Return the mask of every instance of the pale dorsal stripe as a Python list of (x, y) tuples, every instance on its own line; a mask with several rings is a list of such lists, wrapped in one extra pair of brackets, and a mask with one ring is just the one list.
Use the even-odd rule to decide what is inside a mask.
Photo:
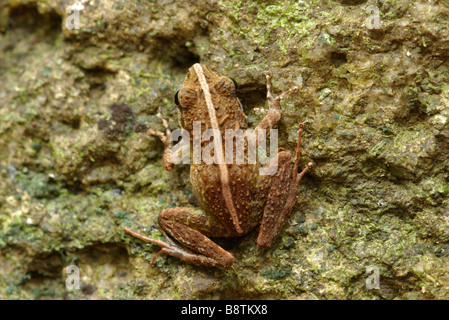
[[(220, 179), (222, 188), (222, 194), (225, 201), (226, 206), (231, 216), (233, 224), (235, 229), (238, 233), (242, 233), (238, 217), (233, 202), (232, 194), (230, 189), (229, 182), (228, 170), (224, 159), (221, 136), (219, 137), (214, 137), (214, 144), (215, 146), (214, 151), (217, 158), (216, 158), (219, 162)], [(204, 75), (203, 70), (200, 64), (196, 63), (193, 66), (203, 91), (211, 125), (214, 130), (214, 134), (216, 132), (220, 133), (220, 129), (218, 124), (214, 106), (211, 97), (208, 85)]]

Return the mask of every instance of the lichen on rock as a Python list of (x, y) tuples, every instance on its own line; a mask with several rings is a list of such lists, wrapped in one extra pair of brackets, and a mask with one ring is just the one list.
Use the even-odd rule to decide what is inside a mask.
[[(445, 1), (398, 0), (394, 1), (152, 1), (140, 2), (112, 0), (85, 2), (79, 14), (79, 28), (69, 28), (66, 21), (74, 11), (67, 10), (67, 0), (5, 0), (0, 6), (0, 227), (0, 298), (89, 299), (225, 299), (446, 299), (449, 294), (449, 200), (449, 120), (449, 7)], [(302, 180), (296, 206), (273, 246), (265, 250), (256, 249), (257, 229), (243, 238), (216, 240), (237, 259), (231, 269), (204, 269), (164, 256), (157, 259), (155, 268), (147, 265), (159, 248), (126, 237), (121, 230), (127, 225), (158, 239), (163, 237), (156, 225), (157, 216), (163, 208), (189, 205), (191, 190), (188, 166), (177, 166), (171, 173), (163, 172), (161, 141), (144, 133), (147, 128), (163, 129), (156, 115), (159, 106), (172, 129), (178, 127), (176, 106), (171, 102), (189, 67), (196, 62), (206, 63), (212, 69), (235, 79), (239, 86), (238, 94), (252, 126), (266, 113), (265, 72), (272, 71), (275, 93), (298, 84), (301, 92), (284, 99), (279, 145), (290, 151), (294, 150), (299, 121), (307, 123), (302, 142), (301, 167), (312, 161), (315, 165)], [(65, 267), (76, 264), (81, 274), (80, 289), (67, 289)], [(373, 266), (380, 272), (380, 289), (369, 289), (365, 283)], [(378, 8), (378, 24), (373, 28), (369, 6)]]

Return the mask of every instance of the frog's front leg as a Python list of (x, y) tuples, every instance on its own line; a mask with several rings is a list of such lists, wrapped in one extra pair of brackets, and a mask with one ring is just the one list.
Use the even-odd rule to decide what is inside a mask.
[(172, 149), (171, 130), (169, 129), (168, 122), (162, 117), (161, 112), (161, 108), (159, 108), (156, 116), (161, 120), (166, 132), (156, 131), (152, 129), (151, 128), (147, 130), (147, 134), (151, 136), (156, 136), (160, 138), (164, 145), (164, 152), (163, 159), (164, 167), (167, 171), (171, 171), (175, 165), (171, 160)]
[(208, 238), (205, 234), (212, 234), (217, 237), (225, 237), (231, 234), (216, 218), (199, 212), (195, 209), (191, 208), (170, 208), (162, 211), (159, 217), (159, 225), (160, 229), (165, 231), (181, 244), (191, 249), (189, 250), (181, 246), (176, 244), (166, 235), (167, 242), (149, 238), (124, 228), (124, 232), (129, 234), (144, 241), (151, 242), (161, 246), (162, 249), (155, 255), (150, 264), (154, 265), (155, 259), (162, 254), (167, 254), (193, 264), (218, 267), (228, 267), (232, 265), (234, 261), (233, 255), (225, 250)]
[(278, 152), (277, 159), (273, 159), (268, 165), (273, 165), (274, 162), (279, 168), (274, 176), (264, 176), (265, 183), (270, 183), (268, 194), (257, 242), (258, 246), (265, 248), (270, 246), (274, 238), (279, 232), (295, 203), (300, 180), (307, 171), (312, 167), (313, 163), (310, 163), (298, 174), (298, 164), (300, 149), (301, 135), (305, 124), (299, 123), (298, 138), (295, 157), (295, 161), (292, 167), (291, 162), (292, 158), (290, 153), (284, 151)]

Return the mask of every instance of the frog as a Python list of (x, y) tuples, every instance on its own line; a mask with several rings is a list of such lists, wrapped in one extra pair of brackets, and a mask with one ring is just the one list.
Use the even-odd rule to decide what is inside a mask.
[[(124, 227), (123, 232), (144, 241), (156, 244), (161, 248), (152, 258), (150, 265), (154, 266), (157, 257), (166, 254), (194, 265), (210, 267), (231, 267), (235, 260), (234, 255), (217, 244), (212, 238), (240, 237), (247, 234), (260, 225), (257, 240), (257, 246), (263, 249), (271, 246), (296, 202), (300, 180), (313, 165), (310, 161), (302, 171), (298, 173), (301, 139), (305, 124), (300, 122), (294, 160), (290, 153), (279, 148), (277, 153), (265, 164), (249, 162), (246, 153), (245, 160), (239, 164), (222, 161), (190, 163), (190, 179), (193, 193), (198, 201), (199, 206), (167, 208), (161, 211), (158, 218), (158, 227), (166, 240), (153, 239)], [(195, 123), (201, 123), (201, 133), (208, 128), (216, 129), (222, 135), (229, 129), (248, 130), (248, 122), (241, 103), (236, 94), (236, 84), (231, 78), (217, 74), (204, 64), (195, 63), (188, 71), (181, 87), (175, 95), (175, 102), (179, 109), (180, 126), (192, 137)], [(255, 134), (270, 132), (281, 118), (282, 112), (280, 101), (289, 94), (296, 93), (299, 89), (295, 86), (274, 97), (272, 91), (272, 74), (269, 70), (266, 74), (266, 83), (268, 110), (254, 130)], [(163, 118), (159, 109), (158, 115), (166, 132), (149, 129), (147, 134), (159, 137), (164, 145), (163, 163), (166, 170), (171, 171), (175, 165), (171, 157), (173, 146), (168, 121)], [(275, 173), (262, 175), (260, 168), (275, 164), (277, 169)], [(223, 157), (223, 145), (218, 145), (218, 149), (214, 149), (214, 156)], [(204, 140), (200, 145), (204, 149)]]

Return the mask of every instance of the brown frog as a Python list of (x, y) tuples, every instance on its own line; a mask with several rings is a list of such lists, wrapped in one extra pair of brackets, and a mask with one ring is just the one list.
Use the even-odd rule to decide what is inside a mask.
[[(234, 256), (209, 239), (212, 237), (232, 237), (244, 235), (261, 223), (257, 242), (258, 246), (264, 248), (269, 247), (278, 233), (295, 203), (300, 180), (313, 163), (308, 164), (302, 172), (298, 173), (298, 161), (300, 150), (301, 134), (305, 125), (300, 122), (295, 159), (292, 166), (292, 154), (281, 150), (266, 166), (277, 164), (277, 172), (272, 175), (260, 175), (261, 164), (249, 164), (248, 155), (245, 148), (243, 164), (227, 164), (223, 161), (206, 165), (203, 160), (199, 164), (192, 163), (190, 169), (190, 177), (194, 193), (198, 200), (200, 208), (188, 207), (164, 209), (159, 215), (159, 227), (166, 237), (166, 242), (149, 238), (124, 228), (124, 232), (140, 239), (160, 245), (161, 249), (151, 261), (151, 266), (159, 255), (164, 253), (197, 265), (229, 267), (234, 263)], [(224, 138), (225, 129), (240, 129), (244, 130), (248, 128), (246, 117), (236, 94), (235, 84), (230, 78), (216, 75), (206, 65), (194, 64), (189, 70), (182, 87), (175, 96), (175, 102), (179, 105), (181, 126), (193, 137), (194, 121), (200, 121), (202, 134), (207, 128), (218, 129)], [(269, 103), (269, 109), (267, 114), (254, 130), (255, 134), (259, 134), (264, 129), (266, 133), (278, 122), (281, 116), (280, 100), (288, 94), (297, 91), (297, 86), (274, 98), (271, 91), (271, 81), (272, 75), (269, 71), (266, 76), (267, 82), (267, 99)], [(165, 168), (170, 171), (174, 165), (171, 161), (171, 150), (172, 146), (167, 122), (158, 113), (166, 129), (165, 133), (149, 130), (148, 134), (160, 136), (166, 148), (163, 159)], [(213, 155), (223, 160), (224, 152), (217, 148)], [(206, 142), (202, 141), (200, 146), (204, 149)], [(178, 242), (171, 241), (170, 236)]]

